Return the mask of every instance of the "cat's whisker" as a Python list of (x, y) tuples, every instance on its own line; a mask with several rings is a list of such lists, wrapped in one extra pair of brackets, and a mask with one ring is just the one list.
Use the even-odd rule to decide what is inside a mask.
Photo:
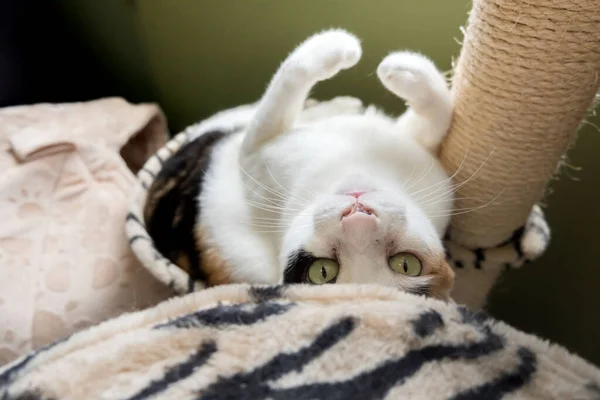
[(281, 198), (285, 200), (289, 197), (284, 194), (274, 189), (269, 187), (256, 179), (250, 174), (238, 163), (238, 166), (241, 171), (259, 187), (260, 187), (274, 195)]
[[(430, 196), (434, 195), (444, 189), (446, 183), (451, 182), (459, 174), (463, 167), (467, 157), (468, 153), (468, 148), (461, 163), (457, 169), (453, 174), (453, 175), (442, 181), (432, 185), (427, 188), (421, 189), (421, 190), (410, 194), (412, 197), (422, 191), (434, 188), (436, 189), (428, 192), (424, 195), (417, 197), (416, 202), (419, 203), (430, 198)], [(451, 189), (456, 183), (450, 186)]]
[[(280, 198), (282, 202), (291, 201), (296, 201), (288, 196), (275, 190), (260, 182), (250, 175), (242, 166), (238, 164), (238, 166), (242, 172), (258, 186), (268, 192)], [(244, 186), (251, 191), (260, 197), (261, 195), (244, 183)]]
[[(250, 203), (255, 204), (259, 204), (263, 206), (281, 210), (291, 209), (290, 208), (289, 206), (286, 206), (286, 203), (282, 201), (278, 201), (270, 202), (272, 204), (267, 204), (260, 201), (264, 197), (260, 196), (259, 195), (259, 199), (253, 200), (249, 199), (245, 199), (246, 202), (250, 204)], [(299, 209), (294, 209), (297, 210), (301, 210)]]
[[(242, 179), (242, 184), (249, 190), (253, 192), (255, 194), (260, 198), (275, 204), (275, 205), (280, 206), (281, 206), (281, 204), (276, 202), (281, 201), (279, 200), (265, 197), (251, 188), (245, 183), (244, 183)], [(206, 171), (202, 170), (201, 171), (206, 178), (207, 176), (207, 175)], [(252, 180), (253, 178), (248, 175)], [(244, 169), (240, 167), (242, 170)]]
[(242, 221), (242, 223), (244, 223), (254, 228), (271, 228), (275, 229), (280, 228), (284, 232), (287, 227), (284, 225), (277, 225), (261, 224), (247, 223)]
[[(293, 195), (289, 190), (285, 188), (279, 183), (271, 172), (265, 160), (264, 164), (267, 171), (273, 181), (277, 185), (282, 189), (287, 196), (293, 197)], [(305, 205), (309, 205), (310, 203), (310, 199), (298, 196), (299, 200), (302, 200), (302, 204)], [(310, 194), (312, 193), (308, 192), (309, 191), (303, 188), (305, 190)]]
[[(426, 190), (428, 190), (434, 187), (439, 187), (432, 192), (428, 192), (425, 196), (428, 196), (435, 193), (443, 187), (447, 182), (451, 182), (462, 169), (466, 160), (468, 153), (468, 149), (467, 147), (465, 154), (461, 163), (457, 169), (453, 174), (453, 175), (444, 180), (430, 186), (408, 194), (412, 197)], [(417, 201), (423, 200), (425, 199), (418, 198)]]
[(246, 203), (250, 205), (257, 205), (271, 210), (274, 212), (299, 212), (303, 210), (304, 209), (298, 208), (294, 208), (287, 206), (288, 207), (281, 205), (274, 205), (266, 204), (259, 202), (251, 200), (246, 200)]
[(494, 153), (495, 149), (493, 149), (490, 153), (477, 169), (473, 173), (469, 178), (462, 182), (451, 186), (449, 190), (436, 196), (432, 199), (428, 199), (425, 203), (419, 202), (419, 206), (427, 205), (428, 201), (432, 201), (444, 196), (457, 192), (459, 188), (470, 182), (477, 174), (483, 167)]
[(429, 204), (441, 198), (443, 198), (453, 194), (461, 185), (457, 183), (443, 189), (439, 188), (430, 193), (422, 198), (415, 200), (417, 206), (421, 207)]
[(429, 215), (428, 216), (432, 218), (437, 218), (464, 214), (482, 209), (491, 205), (501, 196), (504, 191), (504, 188), (501, 192), (492, 199), (486, 203), (482, 205), (473, 207), (468, 207), (449, 210), (451, 212)]
[(268, 217), (263, 217), (253, 216), (252, 218), (253, 220), (268, 221), (285, 221), (285, 219), (284, 218)]
[(435, 162), (434, 159), (431, 159), (431, 162), (429, 168), (426, 170), (420, 175), (419, 176), (417, 180), (409, 186), (406, 189), (407, 193), (411, 188), (416, 185), (426, 176), (430, 173), (433, 168)]
[[(271, 172), (265, 160), (264, 164), (267, 171), (271, 177), (271, 178), (286, 194), (287, 192), (289, 196), (293, 194), (289, 190), (284, 187), (279, 183)], [(315, 195), (317, 194), (306, 187), (301, 187), (301, 189), (305, 191), (310, 197), (306, 198), (299, 196), (298, 197), (305, 202), (306, 205), (310, 204), (312, 200), (309, 198), (317, 196)]]
[(291, 219), (295, 217), (298, 214), (296, 213), (291, 212), (287, 213), (282, 213), (265, 208), (262, 207), (258, 205), (252, 205), (251, 207), (255, 208), (255, 209), (263, 211), (268, 213), (279, 214)]
[(408, 184), (411, 180), (414, 173), (416, 169), (416, 165), (414, 164), (413, 163), (413, 168), (412, 168), (410, 173), (408, 177), (405, 181), (405, 183), (404, 185)]
[(259, 199), (268, 201), (274, 205), (279, 206), (283, 206), (281, 205), (285, 202), (283, 200), (279, 199), (277, 199), (269, 198), (259, 193), (255, 190), (247, 185), (246, 183), (242, 181), (242, 183), (246, 189), (247, 189), (256, 195)]
[(271, 230), (259, 230), (255, 232), (257, 233), (266, 234), (278, 234), (285, 233), (285, 231)]
[[(313, 227), (313, 224), (309, 223), (298, 225), (291, 227), (291, 224), (284, 225), (274, 224), (269, 224), (253, 223), (249, 221), (240, 221), (245, 224), (252, 227), (259, 228), (271, 229), (270, 233), (286, 233), (289, 229), (300, 230)], [(314, 224), (318, 224), (323, 221), (318, 221)]]
[(282, 208), (268, 208), (273, 206), (271, 206), (262, 204), (248, 201), (246, 201), (247, 204), (252, 207), (258, 209), (268, 212), (277, 213), (275, 214), (284, 215), (288, 215), (292, 217), (296, 215), (292, 210), (287, 211), (286, 209)]
[[(488, 200), (489, 198), (485, 196), (481, 196), (475, 197), (477, 196), (473, 196), (469, 197), (461, 197), (450, 199), (442, 199), (434, 202), (423, 204), (427, 206), (432, 206), (437, 204), (444, 203), (451, 201), (464, 200)], [(420, 205), (421, 208), (424, 205)]]
[(283, 216), (279, 218), (275, 217), (263, 217), (255, 216), (249, 217), (251, 221), (257, 221), (260, 223), (283, 223), (288, 224), (294, 221), (295, 217), (300, 216), (302, 215), (301, 211), (300, 213), (296, 213), (291, 217), (287, 217)]
[[(259, 227), (282, 228), (283, 232), (287, 231), (290, 227), (293, 221), (292, 220), (284, 221), (282, 220), (273, 222), (265, 221), (243, 220), (239, 221), (250, 226)], [(323, 217), (325, 218), (312, 218), (308, 221), (302, 224), (294, 226), (294, 229), (303, 229), (312, 227), (320, 224), (326, 221), (329, 218)]]

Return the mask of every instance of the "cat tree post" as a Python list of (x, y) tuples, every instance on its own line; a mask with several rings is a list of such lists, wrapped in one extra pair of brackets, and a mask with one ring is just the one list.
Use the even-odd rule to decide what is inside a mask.
[[(477, 207), (497, 197), (489, 206), (454, 216), (449, 231), (451, 242), (471, 249), (493, 247), (504, 241), (525, 222), (533, 207), (540, 199), (550, 178), (554, 174), (563, 154), (574, 139), (578, 128), (593, 102), (600, 85), (600, 7), (596, 0), (474, 0), (461, 52), (454, 71), (452, 88), (455, 112), (451, 128), (439, 154), (447, 169), (452, 173), (461, 167), (455, 178), (458, 184), (474, 176), (470, 181), (459, 188), (455, 208), (462, 209)], [(491, 269), (458, 268), (454, 296), (457, 301), (480, 308), (502, 270), (502, 264)]]

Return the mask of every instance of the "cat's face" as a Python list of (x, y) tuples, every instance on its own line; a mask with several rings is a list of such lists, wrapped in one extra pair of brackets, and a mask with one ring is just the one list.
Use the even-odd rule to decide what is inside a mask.
[(351, 176), (347, 178), (330, 192), (317, 197), (315, 201), (295, 218), (283, 241), (281, 260), (284, 270), (284, 282), (321, 284), (332, 283), (372, 283), (390, 286), (409, 292), (447, 299), (453, 284), (454, 273), (445, 260), (445, 255), (440, 238), (429, 218), (400, 190), (392, 186), (374, 182), (366, 177)]

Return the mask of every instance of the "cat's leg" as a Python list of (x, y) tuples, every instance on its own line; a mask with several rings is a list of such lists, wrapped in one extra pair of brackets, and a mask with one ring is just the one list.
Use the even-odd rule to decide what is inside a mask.
[(385, 87), (393, 93), (405, 100), (409, 108), (398, 120), (398, 127), (403, 133), (413, 136), (416, 141), (433, 153), (437, 152), (439, 146), (450, 126), (453, 111), (450, 91), (443, 76), (436, 67), (431, 60), (419, 54), (408, 52), (395, 52), (384, 58), (378, 67), (377, 72), (379, 78)]
[(301, 112), (310, 91), (317, 82), (331, 78), (340, 71), (351, 67), (359, 61), (362, 52), (359, 40), (351, 34), (343, 30), (330, 30), (315, 35), (307, 39), (294, 50), (281, 65), (269, 84), (265, 93), (260, 101), (255, 115), (244, 138), (240, 155), (242, 163), (246, 157), (250, 156), (264, 144), (278, 135), (290, 130)]

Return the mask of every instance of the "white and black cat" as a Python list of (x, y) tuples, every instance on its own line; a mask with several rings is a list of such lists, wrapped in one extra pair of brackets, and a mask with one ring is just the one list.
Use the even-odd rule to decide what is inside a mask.
[(372, 106), (366, 109), (355, 99), (342, 97), (312, 106), (305, 106), (312, 86), (356, 64), (361, 56), (360, 41), (345, 30), (330, 30), (312, 36), (295, 49), (282, 64), (259, 102), (222, 112), (191, 128), (196, 138), (167, 161), (149, 192), (145, 215), (146, 223), (158, 249), (197, 279), (205, 280), (209, 285), (237, 282), (258, 283), (374, 283), (444, 299), (448, 299), (455, 274), (446, 262), (441, 238), (449, 222), (453, 201), (453, 191), (451, 179), (435, 156), (450, 123), (452, 112), (451, 97), (445, 79), (430, 60), (416, 53), (398, 52), (388, 55), (377, 68), (378, 77), (387, 89), (408, 103), (409, 109), (398, 118), (391, 118)]

